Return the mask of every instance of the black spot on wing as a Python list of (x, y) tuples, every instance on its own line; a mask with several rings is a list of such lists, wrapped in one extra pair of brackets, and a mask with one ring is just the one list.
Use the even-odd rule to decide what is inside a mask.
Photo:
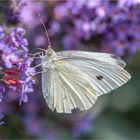
[(100, 76), (96, 76), (96, 77), (98, 80), (102, 80), (103, 78), (103, 76), (99, 75)]

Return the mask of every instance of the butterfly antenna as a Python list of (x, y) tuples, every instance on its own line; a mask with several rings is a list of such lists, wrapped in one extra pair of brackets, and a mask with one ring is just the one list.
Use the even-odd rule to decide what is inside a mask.
[(40, 14), (37, 15), (40, 17), (40, 20), (45, 30), (48, 41), (49, 45), (48, 48), (51, 48), (51, 45), (49, 37), (48, 32), (44, 23), (42, 19)]

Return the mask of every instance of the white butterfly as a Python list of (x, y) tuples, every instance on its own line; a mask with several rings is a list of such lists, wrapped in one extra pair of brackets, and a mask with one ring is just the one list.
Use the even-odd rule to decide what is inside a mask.
[[(48, 50), (46, 50), (45, 56), (43, 56), (41, 65), (43, 70), (42, 75), (42, 88), (44, 97), (48, 105), (51, 110), (55, 110), (59, 113), (71, 113), (73, 109), (78, 108), (81, 110), (87, 110), (91, 108), (96, 101), (99, 96), (107, 93), (121, 86), (127, 82), (131, 77), (130, 75), (124, 68), (126, 64), (121, 58), (117, 56), (112, 54), (102, 53), (89, 52), (79, 51), (67, 51), (55, 52), (49, 44)], [(45, 25), (42, 20), (41, 21), (46, 31)], [(46, 30), (47, 38), (48, 34)], [(50, 40), (49, 43), (50, 45)]]
[(121, 58), (116, 56), (116, 55), (104, 53), (87, 52), (81, 51), (70, 51), (54, 52), (52, 48), (49, 48), (46, 52), (45, 57), (42, 62), (42, 68), (44, 72), (42, 74), (42, 84), (43, 94), (48, 105), (52, 110), (56, 109), (57, 112), (62, 113), (70, 113), (74, 108), (78, 108), (81, 110), (87, 110), (93, 106), (99, 96), (107, 93), (121, 86), (127, 82), (131, 77), (130, 75), (124, 68), (126, 64)]

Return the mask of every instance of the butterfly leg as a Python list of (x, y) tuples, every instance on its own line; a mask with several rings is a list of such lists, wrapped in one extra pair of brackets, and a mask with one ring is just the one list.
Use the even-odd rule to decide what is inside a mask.
[(31, 51), (33, 52), (35, 50), (40, 50), (46, 52), (46, 50), (41, 48), (36, 48)]
[[(31, 55), (33, 55), (33, 57), (31, 57), (34, 61), (34, 58), (40, 58), (41, 60), (45, 59), (44, 58), (43, 52), (39, 52)], [(36, 68), (42, 65), (42, 62), (41, 63), (33, 67), (30, 68)], [(39, 57), (34, 57), (37, 55), (39, 55)]]
[[(40, 54), (44, 54), (42, 53), (44, 52), (38, 52), (34, 54), (32, 54), (28, 53), (29, 56), (33, 56), (30, 58), (34, 58), (32, 59), (36, 58), (40, 58)], [(39, 57), (36, 57), (36, 55), (39, 55)], [(41, 55), (41, 56), (42, 56), (43, 55)]]
[[(44, 58), (45, 58), (43, 54), (44, 53), (40, 54), (39, 53), (39, 57), (43, 60), (42, 61), (38, 66), (42, 65), (43, 63)], [(42, 67), (39, 72), (35, 73), (37, 74), (46, 72), (46, 69), (42, 69)]]
[(46, 72), (46, 70), (42, 71), (40, 71), (35, 73), (34, 76), (38, 74), (41, 74)]
[[(27, 54), (33, 56), (31, 57), (34, 61), (35, 58), (39, 58), (43, 59), (42, 56), (43, 56), (43, 52), (38, 52), (34, 54), (29, 54), (29, 53)], [(37, 65), (33, 67), (30, 68), (35, 68), (41, 66), (42, 64), (41, 63)], [(39, 55), (39, 57), (36, 57), (36, 55)], [(40, 54), (42, 54), (41, 56), (40, 58)]]
[[(32, 53), (33, 51), (39, 49), (37, 50), (42, 50), (40, 52), (34, 53), (33, 54), (29, 53), (28, 54), (32, 56), (36, 54), (41, 53), (46, 52), (46, 50), (41, 48), (36, 48), (31, 51)], [(44, 52), (42, 52), (42, 51), (43, 51)]]
[[(36, 55), (39, 55), (38, 59), (39, 58), (43, 61), (41, 63), (31, 68), (36, 68), (42, 66), (44, 58), (45, 58), (43, 52), (40, 52), (35, 54)], [(35, 73), (34, 75), (38, 75), (37, 74), (46, 72), (45, 68), (43, 71), (41, 68), (41, 70)], [(37, 58), (35, 56), (33, 57)]]

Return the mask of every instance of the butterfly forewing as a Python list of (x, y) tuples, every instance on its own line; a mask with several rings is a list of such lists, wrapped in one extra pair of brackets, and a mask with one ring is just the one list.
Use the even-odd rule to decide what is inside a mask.
[(105, 53), (91, 52), (79, 51), (75, 51), (71, 50), (69, 51), (65, 51), (57, 52), (57, 55), (62, 57), (66, 59), (71, 59), (71, 60), (75, 59), (86, 60), (84, 59), (93, 60), (97, 65), (99, 61), (100, 65), (101, 63), (104, 64), (118, 65), (122, 67), (125, 67), (126, 65), (126, 63), (119, 57), (113, 54)]
[(90, 81), (95, 85), (95, 89), (98, 95), (101, 95), (109, 92), (123, 85), (124, 84), (131, 78), (129, 74), (126, 70), (123, 69), (125, 66), (126, 65), (124, 61), (120, 58), (114, 55), (105, 53), (100, 53), (76, 51), (64, 51), (60, 52), (57, 52), (57, 55), (62, 57), (64, 61), (65, 61), (77, 67), (83, 72), (87, 74), (90, 78)]

